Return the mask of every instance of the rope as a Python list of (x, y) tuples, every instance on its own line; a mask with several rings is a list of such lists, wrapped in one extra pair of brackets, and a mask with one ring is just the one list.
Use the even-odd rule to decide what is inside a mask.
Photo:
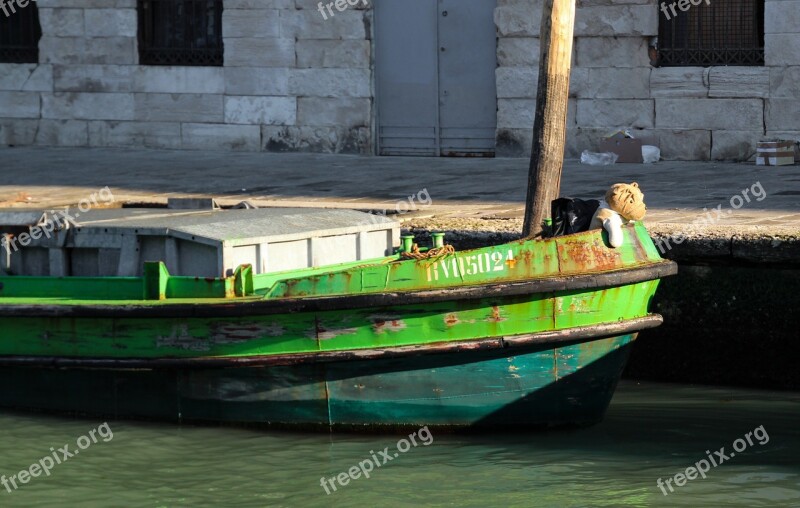
[(409, 259), (422, 260), (432, 258), (436, 258), (456, 253), (453, 245), (447, 245), (437, 248), (433, 248), (425, 252), (420, 252), (418, 245), (414, 243), (410, 252), (401, 252), (401, 259)]

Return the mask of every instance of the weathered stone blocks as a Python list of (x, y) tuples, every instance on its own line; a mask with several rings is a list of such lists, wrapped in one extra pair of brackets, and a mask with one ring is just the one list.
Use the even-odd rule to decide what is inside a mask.
[(287, 38), (224, 38), (225, 53), (224, 60), (226, 66), (267, 67), (295, 67), (295, 40)]
[(237, 9), (295, 9), (295, 0), (225, 0), (224, 7), (226, 10)]
[(667, 160), (708, 160), (711, 152), (711, 131), (702, 129), (684, 130), (657, 129), (652, 132), (657, 138), (661, 152), (662, 159)]
[(137, 11), (134, 9), (86, 9), (84, 13), (85, 33), (87, 37), (116, 37), (120, 36), (136, 38), (137, 34)]
[(576, 10), (575, 36), (654, 36), (658, 34), (658, 12), (654, 5), (620, 5), (616, 4), (608, 6), (592, 6), (580, 8)]
[[(503, 99), (498, 102), (498, 127), (504, 129), (528, 129), (529, 135), (533, 126), (535, 107), (535, 99)], [(567, 117), (565, 123), (568, 128), (572, 126), (576, 125), (576, 117), (577, 103), (575, 99), (568, 99)]]
[(289, 68), (238, 67), (224, 67), (224, 90), (226, 94), (235, 95), (257, 95), (278, 96), (289, 95)]
[(800, 23), (800, 1), (796, 0), (768, 0), (764, 2), (764, 30), (765, 34), (792, 34), (796, 37)]
[(34, 142), (39, 145), (54, 146), (88, 146), (88, 126), (86, 121), (76, 120), (59, 120), (41, 119), (39, 125)]
[(281, 127), (264, 125), (262, 129), (262, 150), (273, 152), (326, 152), (360, 154), (369, 154), (371, 150), (371, 130), (367, 127), (358, 127), (350, 128), (330, 126), (326, 127), (318, 126)]
[(775, 67), (769, 68), (770, 72), (770, 98), (791, 98), (800, 99), (800, 66), (792, 66), (790, 67)]
[[(37, 0), (43, 33), (40, 43), (40, 64), (0, 64), (0, 143), (81, 146), (145, 146), (149, 147), (371, 153), (373, 146), (372, 4), (351, 6), (326, 20), (317, 10), (318, 0), (225, 0), (223, 13), (224, 67), (138, 66), (136, 0)], [(638, 128), (658, 141), (665, 159), (747, 159), (761, 133), (800, 140), (800, 28), (800, 0), (766, 0), (766, 67), (691, 67), (651, 68), (648, 53), (649, 39), (657, 34), (658, 10), (653, 0), (579, 0), (570, 86), (567, 155), (575, 157), (616, 127)], [(496, 149), (498, 155), (525, 156), (529, 155), (538, 73), (541, 0), (498, 0), (493, 17), (498, 36), (496, 73), (497, 113)]]
[(297, 67), (302, 68), (357, 68), (368, 69), (370, 65), (370, 43), (366, 40), (345, 39), (347, 40), (328, 40), (324, 41), (314, 40), (303, 40), (297, 41), (296, 49), (297, 55)]
[(500, 6), (495, 9), (494, 16), (495, 23), (499, 37), (538, 37), (540, 32), (541, 10), (541, 2), (536, 2), (534, 8), (521, 8), (518, 6)]
[(532, 138), (532, 129), (512, 128), (498, 128), (496, 134), (496, 155), (499, 157), (529, 157), (531, 152)]
[(133, 94), (125, 93), (86, 93), (56, 92), (52, 94), (42, 94), (42, 118), (63, 119), (76, 119), (95, 120), (99, 119), (112, 120), (134, 120), (134, 105)]
[(280, 11), (272, 9), (261, 9), (257, 10), (253, 9), (242, 10), (230, 9), (224, 9), (222, 17), (222, 31), (224, 39), (241, 38), (277, 38), (281, 36), (281, 28)]
[(712, 132), (712, 146), (710, 158), (714, 160), (725, 160), (746, 161), (755, 155), (758, 140), (763, 138), (764, 133), (763, 130), (751, 130), (747, 131), (727, 130), (716, 130)]
[(504, 37), (498, 39), (498, 66), (503, 67), (515, 67), (520, 66), (538, 68), (540, 48), (538, 37), (518, 37), (510, 38)]
[(104, 8), (135, 9), (137, 0), (37, 0), (37, 4), (39, 8), (74, 8), (99, 9)]
[(368, 40), (372, 37), (365, 19), (364, 12), (353, 9), (349, 9), (342, 12), (336, 12), (333, 18), (324, 19), (315, 7), (314, 10), (282, 10), (282, 36), (300, 40), (305, 39), (349, 39)]
[(173, 66), (138, 66), (133, 73), (133, 90), (139, 92), (164, 93), (223, 93), (225, 89), (224, 70), (220, 67), (195, 67)]
[(118, 64), (133, 65), (139, 60), (136, 53), (135, 38), (131, 37), (104, 37), (100, 38), (80, 37), (59, 37), (43, 34), (39, 43), (40, 63), (73, 64)]
[(766, 126), (767, 130), (775, 131), (786, 130), (800, 130), (800, 102), (796, 99), (776, 98), (767, 100), (766, 107)]
[(79, 64), (67, 65), (58, 64), (53, 66), (53, 87), (55, 91), (74, 92), (130, 92), (134, 90), (134, 82), (133, 77), (137, 67), (129, 65), (83, 65)]
[(30, 145), (34, 143), (35, 136), (38, 129), (39, 119), (0, 118), (0, 144), (10, 146), (17, 146)]
[(149, 121), (162, 122), (167, 121), (220, 123), (224, 120), (223, 105), (223, 96), (212, 94), (162, 94), (136, 93), (134, 97), (135, 112), (134, 119), (138, 121)]
[(53, 91), (53, 69), (51, 65), (45, 64), (18, 64), (2, 63), (0, 66), (0, 90), (13, 91), (42, 91), (49, 92)]
[(538, 68), (528, 67), (499, 67), (496, 71), (496, 78), (497, 96), (499, 99), (506, 98), (530, 98), (536, 96), (538, 81)]
[(137, 147), (172, 149), (182, 148), (181, 139), (181, 123), (146, 122), (90, 121), (88, 124), (89, 146), (113, 146), (124, 147), (128, 146)]
[(645, 129), (654, 127), (655, 115), (652, 100), (640, 100), (636, 99), (624, 100), (602, 99), (577, 99), (577, 124), (582, 127), (601, 127), (611, 130), (618, 127), (625, 127), (637, 129)]
[(767, 66), (773, 66), (777, 67), (784, 66), (793, 66), (800, 65), (800, 37), (795, 33), (791, 34), (787, 33), (775, 34), (766, 33), (764, 37), (765, 49), (765, 62)]
[(535, 99), (498, 99), (497, 123), (498, 129), (504, 128), (517, 129), (529, 129), (533, 126), (535, 103)]
[(33, 92), (0, 91), (0, 116), (7, 118), (39, 118), (40, 114), (40, 94)]
[(613, 67), (635, 67), (650, 68), (650, 63), (647, 38), (640, 37), (578, 37), (575, 41), (576, 54), (575, 65), (581, 67), (598, 67), (602, 68)]
[(38, 11), (42, 33), (51, 36), (85, 36), (84, 9), (64, 8), (43, 8), (40, 3)]
[(371, 106), (371, 100), (366, 98), (333, 98), (301, 97), (297, 99), (298, 106), (297, 121), (298, 125), (319, 126), (336, 126), (348, 128), (355, 127), (365, 127), (370, 124)]
[[(583, 80), (578, 80), (582, 73), (576, 69), (575, 77), (572, 81), (575, 94), (578, 98), (629, 99), (650, 99), (650, 77), (651, 69), (647, 67), (636, 67), (634, 68), (594, 68), (584, 69), (586, 74)], [(577, 86), (579, 82), (582, 86)]]
[(664, 97), (708, 97), (708, 84), (706, 75), (707, 71), (701, 67), (666, 67), (664, 68), (652, 68), (650, 76), (650, 90), (651, 96), (655, 98)]
[(311, 97), (370, 97), (371, 93), (370, 86), (370, 71), (366, 69), (294, 69), (290, 71), (289, 84), (289, 94), (300, 97), (306, 96)]
[(655, 99), (657, 126), (661, 128), (739, 130), (754, 130), (763, 127), (763, 111), (764, 107), (762, 99)]
[(271, 125), (295, 125), (297, 118), (297, 99), (293, 97), (281, 97), (227, 96), (224, 102), (224, 123), (238, 124)]
[(216, 149), (250, 151), (257, 151), (260, 147), (260, 127), (255, 125), (241, 125), (194, 123), (182, 123), (181, 128), (181, 147), (189, 149)]
[(711, 67), (708, 74), (709, 90), (708, 97), (752, 98), (769, 96), (770, 82), (770, 69), (766, 67), (723, 67)]

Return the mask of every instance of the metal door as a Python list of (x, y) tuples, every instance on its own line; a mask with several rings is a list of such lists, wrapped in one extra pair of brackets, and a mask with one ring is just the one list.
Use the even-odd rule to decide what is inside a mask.
[(375, 55), (378, 122), (378, 146), (380, 155), (469, 156), (494, 156), (496, 117), (496, 38), (493, 14), (497, 0), (374, 0), (376, 27)]

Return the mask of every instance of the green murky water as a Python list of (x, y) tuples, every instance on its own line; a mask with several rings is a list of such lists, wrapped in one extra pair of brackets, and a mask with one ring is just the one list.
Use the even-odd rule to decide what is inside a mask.
[[(310, 506), (542, 506), (546, 507), (585, 506), (800, 506), (800, 394), (622, 382), (604, 423), (588, 429), (531, 434), (454, 435), (419, 433), (416, 447), (410, 441), (398, 445), (399, 435), (325, 435), (113, 421), (95, 431), (103, 420), (73, 419), (0, 412), (0, 475), (5, 475), (9, 488), (0, 487), (0, 506), (172, 507), (177, 506), (305, 507)], [(371, 459), (373, 452), (381, 464), (366, 478), (360, 473), (328, 495), (320, 483), (322, 476), (329, 478)], [(727, 461), (677, 488), (673, 476), (712, 454), (724, 446)], [(24, 468), (37, 475), (14, 488), (8, 478)], [(665, 496), (655, 482), (671, 478), (674, 491)], [(47, 477), (41, 469), (55, 453), (63, 463), (53, 465)], [(58, 450), (68, 443), (68, 453), (80, 452), (66, 459)], [(388, 447), (389, 460), (379, 453)], [(44, 460), (38, 469), (29, 466)]]

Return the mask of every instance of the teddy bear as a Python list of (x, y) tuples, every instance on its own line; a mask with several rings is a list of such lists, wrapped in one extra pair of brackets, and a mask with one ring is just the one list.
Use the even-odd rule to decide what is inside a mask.
[(604, 229), (608, 232), (609, 242), (612, 247), (617, 248), (623, 244), (622, 226), (625, 222), (642, 220), (646, 212), (643, 194), (639, 188), (638, 183), (634, 182), (630, 184), (622, 183), (615, 184), (606, 192), (604, 201), (601, 201), (599, 206), (592, 218), (589, 229)]

